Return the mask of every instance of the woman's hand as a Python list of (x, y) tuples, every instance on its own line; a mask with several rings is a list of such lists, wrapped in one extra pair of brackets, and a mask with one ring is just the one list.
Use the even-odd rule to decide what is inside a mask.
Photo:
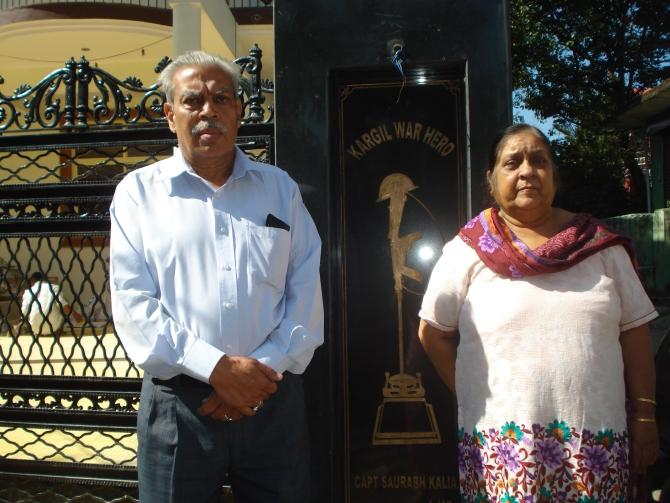
[(643, 473), (649, 465), (655, 461), (659, 447), (659, 442), (657, 426), (655, 422), (655, 387), (656, 379), (649, 327), (646, 324), (623, 332), (620, 337), (624, 367), (624, 373), (627, 395), (632, 405), (629, 424), (630, 440), (630, 468), (632, 472)]
[(643, 422), (637, 421), (633, 418), (630, 423), (630, 428), (629, 428), (631, 440), (630, 445), (630, 468), (633, 473), (645, 473), (648, 466), (654, 463), (657, 457), (659, 446), (659, 439), (657, 426), (655, 422)]

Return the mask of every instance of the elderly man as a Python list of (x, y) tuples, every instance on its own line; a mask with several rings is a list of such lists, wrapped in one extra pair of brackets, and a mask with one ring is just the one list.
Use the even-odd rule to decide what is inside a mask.
[(177, 134), (179, 147), (172, 157), (128, 174), (118, 186), (111, 209), (111, 275), (112, 307), (116, 329), (130, 357), (145, 371), (138, 420), (138, 465), (141, 503), (204, 503), (220, 501), (222, 485), (227, 478), (231, 484), (236, 502), (307, 502), (309, 498), (309, 450), (301, 376), (323, 338), (323, 310), (319, 277), (320, 241), (314, 224), (304, 206), (296, 183), (279, 168), (251, 161), (235, 145), (242, 109), (238, 96), (239, 68), (229, 61), (199, 51), (183, 54), (165, 68), (159, 79), (167, 98), (164, 110), (171, 130)]

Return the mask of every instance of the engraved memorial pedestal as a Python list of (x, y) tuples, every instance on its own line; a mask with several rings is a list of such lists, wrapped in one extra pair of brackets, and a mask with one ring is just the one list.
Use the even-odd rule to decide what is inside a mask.
[(372, 442), (374, 445), (405, 444), (422, 444), (441, 443), (441, 437), (432, 405), (425, 400), (425, 390), (421, 383), (421, 376), (419, 372), (416, 377), (406, 374), (396, 374), (392, 376), (386, 371), (386, 384), (382, 392), (384, 397), (382, 403), (378, 406)]

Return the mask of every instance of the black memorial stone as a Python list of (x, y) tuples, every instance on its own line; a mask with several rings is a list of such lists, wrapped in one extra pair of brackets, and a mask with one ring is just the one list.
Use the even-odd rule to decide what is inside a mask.
[[(304, 376), (312, 442), (313, 502), (400, 502), (445, 503), (458, 501), (455, 403), (425, 355), (416, 336), (421, 295), (442, 246), (484, 202), (483, 178), (488, 146), (495, 132), (511, 122), (511, 108), (506, 3), (502, 0), (425, 1), (274, 0), (277, 163), (300, 183), (303, 197), (318, 226), (323, 242), (322, 276), (327, 320), (325, 341)], [(403, 49), (401, 65), (391, 64), (398, 47)]]
[(464, 163), (464, 64), (448, 66), (407, 66), (401, 76), (390, 69), (332, 71), (330, 87), (336, 151), (339, 167), (331, 192), (341, 203), (340, 234), (342, 255), (340, 273), (343, 326), (340, 335), (342, 347), (341, 360), (346, 373), (341, 386), (344, 404), (344, 480), (346, 500), (363, 502), (458, 501), (453, 399), (423, 352), (416, 335), (421, 297), (431, 271), (448, 236), (454, 235), (465, 216)]

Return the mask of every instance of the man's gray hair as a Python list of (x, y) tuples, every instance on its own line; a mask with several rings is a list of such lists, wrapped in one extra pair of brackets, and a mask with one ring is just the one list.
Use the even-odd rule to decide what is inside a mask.
[(174, 86), (173, 79), (174, 75), (179, 68), (186, 66), (211, 66), (219, 68), (228, 75), (235, 91), (237, 93), (239, 86), (241, 68), (235, 63), (216, 55), (197, 50), (187, 52), (179, 56), (167, 66), (160, 74), (157, 82), (164, 92), (168, 103), (172, 104), (174, 97)]

